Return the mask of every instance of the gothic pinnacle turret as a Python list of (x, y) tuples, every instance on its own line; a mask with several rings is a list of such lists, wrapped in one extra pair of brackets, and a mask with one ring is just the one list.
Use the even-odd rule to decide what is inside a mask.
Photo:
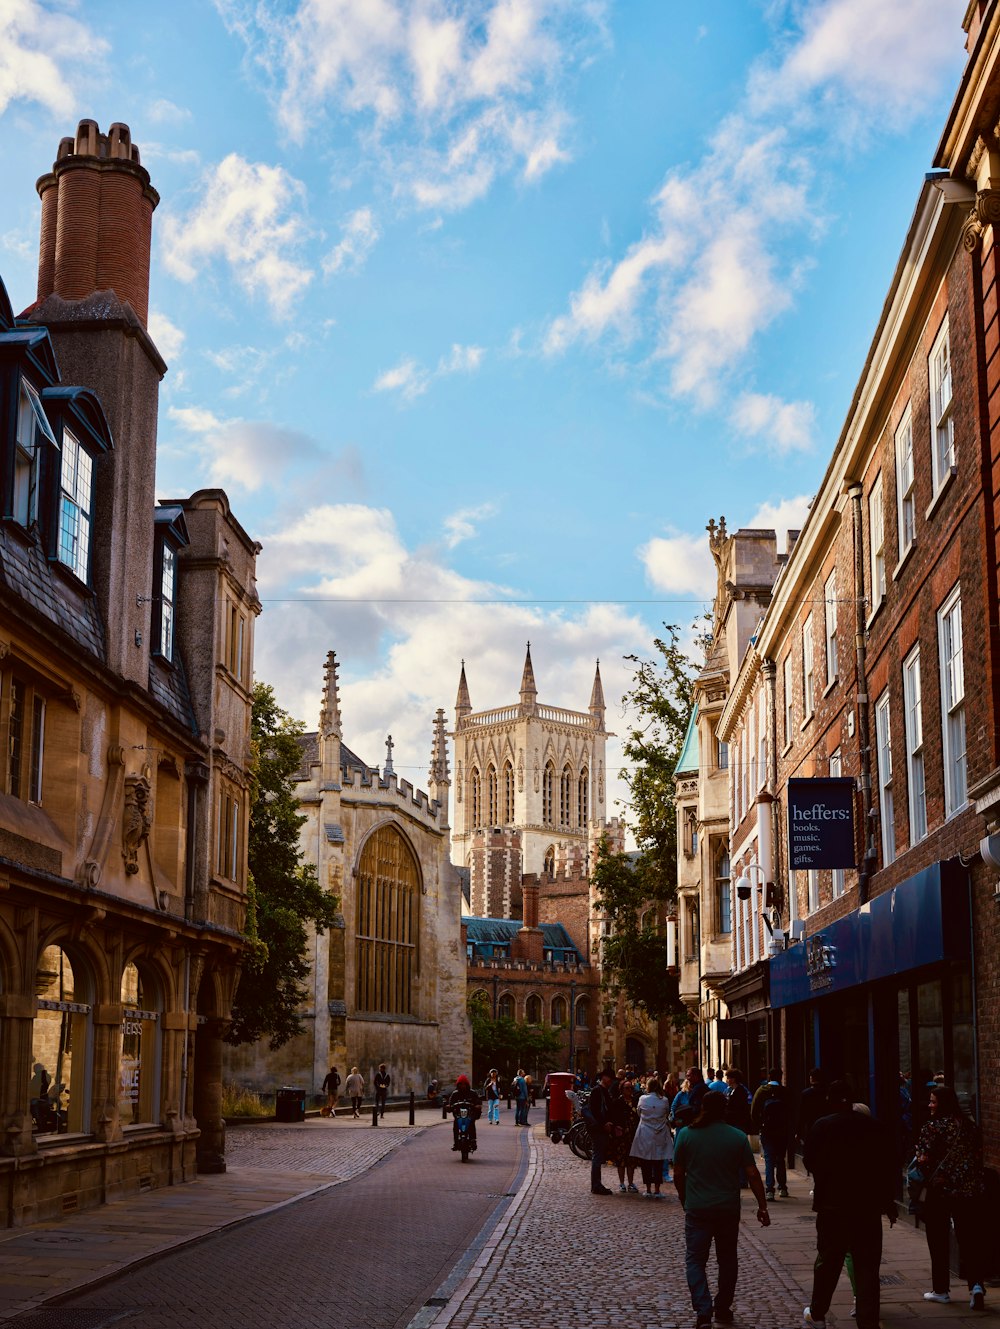
[(589, 708), (589, 712), (596, 720), (599, 728), (603, 728), (606, 709), (598, 659), (596, 663), (596, 667)]
[(530, 640), (527, 644), (525, 661), (522, 676), (520, 691), (521, 706), (534, 707), (536, 702), (537, 694), (530, 651)]
[(461, 663), (461, 671), (456, 702), (456, 717), (459, 721), (472, 710), (471, 701), (465, 673), (464, 658)]
[(448, 815), (449, 793), (451, 785), (448, 754), (448, 738), (446, 728), (445, 713), (443, 708), (438, 708), (434, 718), (431, 755), (428, 776), (428, 792), (431, 798), (438, 801), (443, 809), (443, 826), (448, 827)]
[(338, 676), (338, 668), (335, 652), (329, 651), (326, 658), (323, 697), (320, 718), (320, 731), (325, 736), (333, 736), (339, 739), (342, 738), (342, 730), (339, 695)]

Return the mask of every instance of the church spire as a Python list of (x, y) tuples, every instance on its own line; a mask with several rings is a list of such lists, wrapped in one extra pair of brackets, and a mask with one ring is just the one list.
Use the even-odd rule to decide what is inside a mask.
[(537, 694), (530, 651), (530, 641), (528, 641), (520, 689), (520, 698), (522, 706), (534, 706)]
[(472, 710), (471, 701), (466, 677), (464, 659), (461, 663), (461, 671), (456, 702), (456, 716), (459, 721)]
[(329, 651), (326, 658), (323, 697), (320, 718), (320, 730), (324, 737), (330, 736), (342, 739), (342, 730), (339, 695), (338, 666), (335, 652)]
[(449, 769), (447, 735), (445, 721), (445, 711), (438, 707), (433, 724), (433, 733), (430, 765), (428, 775), (428, 792), (432, 800), (437, 800), (443, 810), (442, 815), (442, 828), (448, 828), (448, 815), (449, 795), (451, 782)]
[(590, 713), (598, 722), (599, 727), (603, 727), (603, 723), (606, 710), (598, 658), (596, 667), (589, 708)]

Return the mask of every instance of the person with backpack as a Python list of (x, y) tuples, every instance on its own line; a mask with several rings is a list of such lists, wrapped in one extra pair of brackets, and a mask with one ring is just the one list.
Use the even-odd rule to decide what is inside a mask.
[(727, 1088), (727, 1103), (725, 1121), (748, 1135), (752, 1132), (752, 1095), (744, 1082), (741, 1070), (737, 1067), (730, 1067), (725, 1073)]
[(775, 1199), (775, 1182), (781, 1198), (788, 1198), (786, 1158), (789, 1133), (789, 1108), (787, 1091), (781, 1082), (781, 1071), (777, 1068), (771, 1068), (767, 1080), (756, 1090), (751, 1107), (751, 1118), (754, 1131), (759, 1135), (765, 1162), (765, 1187), (768, 1201)]

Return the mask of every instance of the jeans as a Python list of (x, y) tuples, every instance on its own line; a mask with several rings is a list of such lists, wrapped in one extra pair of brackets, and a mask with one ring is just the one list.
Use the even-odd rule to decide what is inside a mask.
[(524, 1099), (519, 1098), (516, 1100), (515, 1117), (515, 1124), (520, 1125), (528, 1125), (528, 1100), (526, 1096)]
[(488, 1099), (488, 1122), (492, 1123), (495, 1122), (499, 1125), (500, 1115), (500, 1104), (499, 1099)]
[(828, 1310), (845, 1260), (849, 1252), (853, 1266), (853, 1284), (857, 1305), (857, 1324), (860, 1329), (878, 1329), (880, 1304), (879, 1272), (882, 1250), (882, 1216), (878, 1212), (831, 1209), (823, 1209), (817, 1212), (817, 1256), (815, 1262), (810, 1308), (813, 1319), (824, 1319)]
[(731, 1309), (735, 1291), (738, 1267), (737, 1242), (741, 1214), (727, 1210), (705, 1210), (685, 1213), (686, 1275), (694, 1311), (697, 1317), (712, 1315), (713, 1305), (706, 1274), (706, 1268), (713, 1239), (718, 1265), (718, 1290), (714, 1305), (715, 1310), (727, 1311)]
[(786, 1154), (787, 1146), (787, 1135), (766, 1135), (762, 1133), (760, 1138), (765, 1164), (765, 1186), (767, 1190), (775, 1190), (775, 1176), (779, 1188), (787, 1188)]

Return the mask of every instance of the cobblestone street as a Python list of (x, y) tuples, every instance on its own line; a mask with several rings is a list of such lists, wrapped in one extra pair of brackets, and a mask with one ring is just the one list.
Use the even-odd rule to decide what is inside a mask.
[[(669, 1329), (694, 1325), (683, 1265), (683, 1217), (672, 1188), (660, 1203), (632, 1194), (590, 1195), (588, 1165), (546, 1139), (539, 1127), (518, 1132), (505, 1112), (499, 1130), (480, 1129), (481, 1149), (467, 1168), (449, 1152), (448, 1126), (428, 1111), (415, 1127), (312, 1120), (297, 1125), (261, 1124), (230, 1132), (228, 1173), (11, 1234), (0, 1241), (0, 1280), (9, 1308), (0, 1317), (24, 1329), (187, 1329), (193, 1322), (214, 1329), (278, 1329), (296, 1321), (318, 1329), (517, 1329), (537, 1323), (543, 1308), (558, 1307), (558, 1320), (606, 1329)], [(760, 1329), (800, 1326), (809, 1294), (815, 1237), (807, 1177), (794, 1171), (789, 1175), (790, 1198), (772, 1203), (773, 1226), (759, 1229), (750, 1197), (744, 1201), (735, 1323)], [(952, 1306), (925, 1304), (928, 1264), (924, 1236), (902, 1222), (886, 1232), (882, 1274), (882, 1322), (886, 1329), (962, 1329), (996, 1315), (993, 1288), (986, 1317), (971, 1314), (962, 1288), (954, 1281)], [(830, 1315), (830, 1325), (850, 1326), (851, 1293), (844, 1275)]]

